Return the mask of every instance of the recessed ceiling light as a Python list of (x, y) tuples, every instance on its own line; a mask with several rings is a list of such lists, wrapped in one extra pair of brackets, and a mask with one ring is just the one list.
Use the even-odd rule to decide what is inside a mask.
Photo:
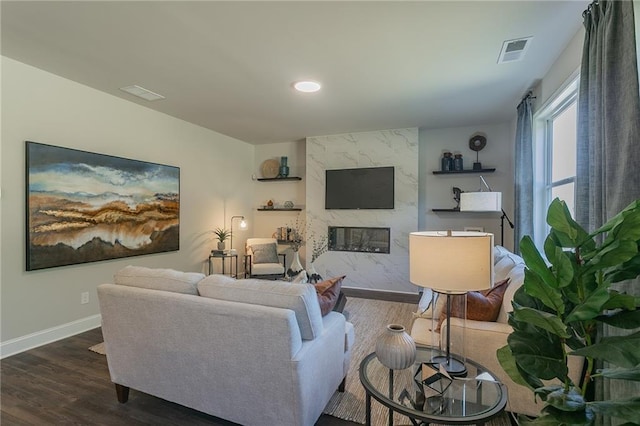
[(119, 88), (122, 90), (133, 95), (144, 99), (148, 101), (152, 101), (161, 99), (165, 99), (165, 97), (142, 87), (135, 85)]
[(300, 92), (309, 93), (320, 91), (321, 87), (320, 83), (313, 81), (298, 81), (293, 84), (293, 87)]

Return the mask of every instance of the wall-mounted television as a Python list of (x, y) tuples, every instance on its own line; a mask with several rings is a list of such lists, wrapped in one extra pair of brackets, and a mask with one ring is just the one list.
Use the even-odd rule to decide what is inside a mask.
[(326, 170), (326, 180), (325, 209), (394, 209), (394, 166), (376, 167)]

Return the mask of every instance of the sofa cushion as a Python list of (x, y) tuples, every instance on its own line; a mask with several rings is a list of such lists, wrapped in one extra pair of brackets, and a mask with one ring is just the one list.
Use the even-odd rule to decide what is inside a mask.
[(198, 283), (198, 289), (201, 296), (222, 300), (289, 309), (295, 312), (302, 339), (307, 340), (312, 340), (320, 335), (323, 330), (322, 316), (315, 289), (311, 284), (292, 284), (288, 282), (253, 279), (247, 279), (227, 281), (212, 274)]
[(116, 284), (149, 289), (167, 291), (178, 293), (198, 295), (197, 283), (203, 279), (206, 275), (199, 273), (178, 271), (171, 269), (151, 268), (129, 265), (114, 274), (114, 283)]
[(254, 264), (278, 263), (277, 245), (274, 243), (270, 243), (266, 244), (255, 244), (251, 246), (252, 255)]
[(333, 310), (338, 300), (343, 280), (346, 276), (342, 276), (325, 280), (319, 283), (313, 284), (316, 290), (322, 316), (326, 315)]
[[(480, 291), (471, 291), (466, 294), (466, 318), (470, 320), (495, 322), (498, 317), (503, 301), (503, 297), (509, 283), (508, 278), (497, 283), (491, 289)], [(463, 318), (465, 313), (464, 300), (464, 296), (455, 296), (452, 298), (451, 311), (451, 316), (456, 317)], [(441, 314), (438, 326), (435, 331), (439, 331), (442, 323), (446, 318), (446, 307)]]

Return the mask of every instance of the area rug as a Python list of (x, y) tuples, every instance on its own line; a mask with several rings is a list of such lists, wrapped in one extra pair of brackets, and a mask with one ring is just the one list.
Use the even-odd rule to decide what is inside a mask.
[[(336, 392), (325, 408), (324, 413), (341, 419), (364, 424), (366, 419), (365, 406), (365, 392), (359, 380), (359, 366), (362, 359), (375, 350), (375, 342), (387, 325), (392, 323), (404, 325), (409, 330), (413, 320), (413, 313), (416, 309), (416, 304), (348, 297), (344, 311), (349, 321), (354, 325), (355, 335), (355, 340), (344, 392)], [(373, 425), (386, 425), (388, 421), (388, 410), (376, 401), (372, 400), (371, 416)], [(505, 414), (486, 423), (487, 426), (510, 426), (509, 415)], [(410, 419), (394, 412), (394, 424), (411, 424)], [(88, 348), (94, 352), (105, 355), (104, 342)]]

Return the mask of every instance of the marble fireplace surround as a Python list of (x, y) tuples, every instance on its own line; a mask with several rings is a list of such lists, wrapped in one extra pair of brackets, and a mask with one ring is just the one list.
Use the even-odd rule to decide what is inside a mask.
[[(389, 253), (346, 251), (327, 251), (314, 262), (315, 269), (324, 277), (347, 275), (342, 286), (354, 288), (411, 293), (418, 293), (418, 288), (409, 282), (409, 272), (408, 239), (409, 233), (418, 229), (418, 168), (419, 158), (418, 147), (419, 141), (417, 128), (400, 129), (313, 137), (306, 138), (306, 191), (305, 209), (307, 225), (311, 235), (326, 235), (328, 227), (390, 228)], [(326, 210), (324, 205), (325, 191), (325, 170), (333, 169), (393, 166), (395, 170), (395, 208), (370, 210)], [(307, 243), (304, 247), (306, 259), (311, 259), (312, 245)]]

